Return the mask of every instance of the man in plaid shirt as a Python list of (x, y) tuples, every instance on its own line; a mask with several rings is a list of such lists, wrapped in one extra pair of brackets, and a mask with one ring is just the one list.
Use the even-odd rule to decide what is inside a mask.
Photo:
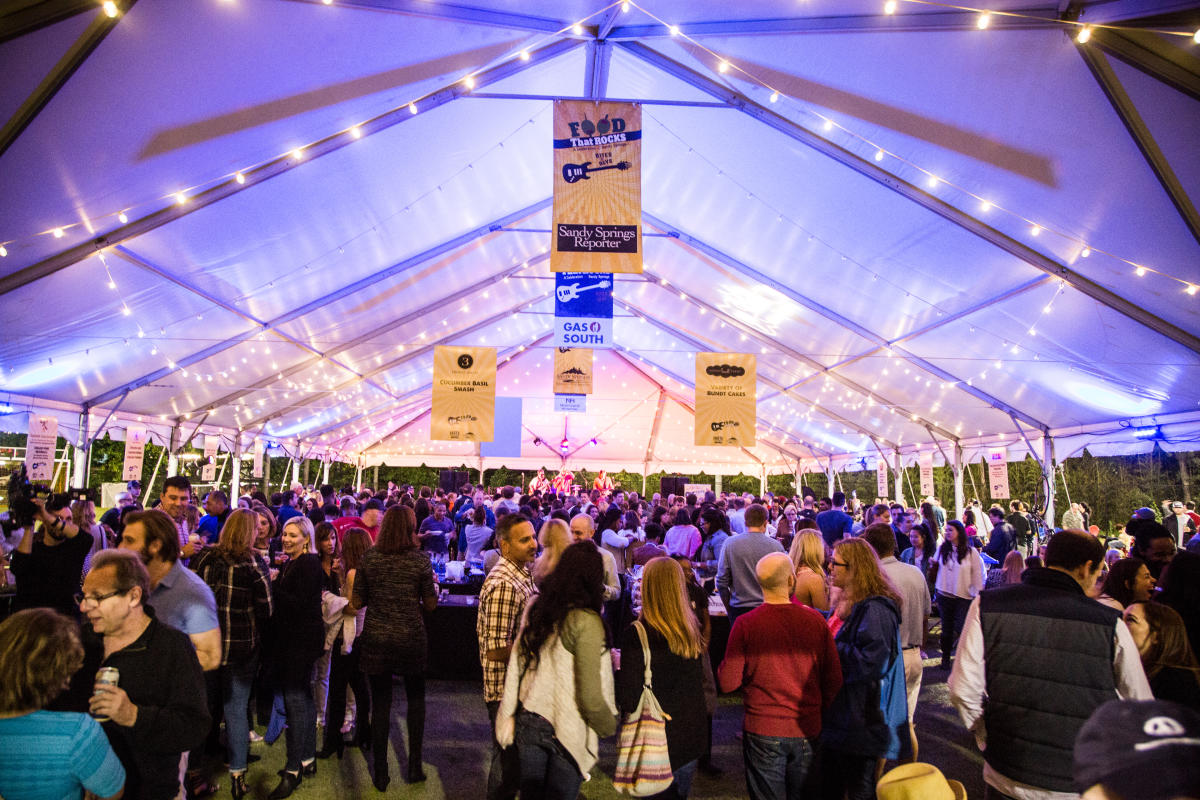
[(492, 756), (488, 779), (486, 800), (510, 800), (516, 796), (519, 785), (519, 769), (515, 748), (502, 749), (495, 739), (494, 723), (502, 696), (509, 656), (527, 600), (537, 591), (528, 568), (536, 556), (538, 547), (532, 522), (520, 514), (507, 514), (499, 520), (496, 531), (501, 557), (489, 573), (480, 591), (477, 629), (483, 673), (484, 695), (492, 730)]

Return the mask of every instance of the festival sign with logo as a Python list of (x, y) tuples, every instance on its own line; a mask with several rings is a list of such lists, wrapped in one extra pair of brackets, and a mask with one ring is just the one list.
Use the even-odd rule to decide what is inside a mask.
[(433, 384), (430, 428), (432, 440), (484, 442), (494, 440), (495, 392), (497, 365), (496, 349), (487, 347), (436, 346), (434, 356)]
[(889, 496), (888, 483), (888, 469), (886, 461), (881, 456), (876, 463), (877, 493), (878, 498), (884, 499)]
[(613, 275), (609, 273), (560, 272), (556, 274), (555, 315), (555, 346), (560, 347), (612, 348), (613, 312)]
[(920, 490), (923, 497), (930, 497), (934, 495), (934, 476), (933, 451), (920, 453), (918, 460), (919, 467)]
[(263, 441), (259, 439), (255, 439), (253, 448), (252, 469), (252, 477), (256, 479), (262, 479), (264, 470), (264, 460), (265, 446)]
[(1002, 448), (987, 451), (987, 461), (989, 478), (990, 494), (993, 499), (1006, 499), (1010, 497), (1010, 489), (1007, 468), (1007, 451)]
[(593, 351), (589, 348), (557, 347), (554, 352), (554, 379), (553, 390), (554, 394), (572, 394), (585, 395), (593, 392)]
[(147, 430), (145, 426), (130, 425), (126, 428), (125, 437), (125, 445), (122, 470), (122, 476), (124, 481), (140, 480), (143, 469), (145, 448), (147, 437)]
[(25, 459), (28, 481), (50, 481), (53, 475), (56, 453), (58, 419), (52, 416), (40, 416), (30, 413)]
[(732, 446), (753, 447), (756, 440), (756, 356), (752, 354), (718, 353), (697, 353), (695, 372), (695, 419), (694, 442), (697, 446)]
[(203, 453), (206, 460), (201, 472), (201, 481), (206, 482), (211, 482), (215, 481), (217, 472), (216, 462), (218, 454), (219, 436), (211, 435), (206, 435), (204, 438)]
[(641, 186), (641, 109), (639, 104), (583, 100), (555, 100), (553, 135), (554, 159), (554, 190), (551, 271), (642, 273)]

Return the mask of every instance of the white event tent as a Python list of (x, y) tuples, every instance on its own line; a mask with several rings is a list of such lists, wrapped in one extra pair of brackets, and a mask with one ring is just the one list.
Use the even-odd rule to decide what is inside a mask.
[[(1192, 448), (1200, 432), (1200, 215), (1200, 16), (1194, 3), (1145, 0), (1094, 2), (982, 0), (979, 8), (913, 0), (630, 0), (140, 0), (40, 0), (0, 9), (0, 320), (0, 395), (5, 430), (25, 431), (30, 413), (57, 415), (62, 433), (80, 442), (145, 423), (160, 444), (219, 434), (226, 450), (247, 452), (256, 436), (291, 454), (370, 463), (530, 467), (558, 463), (564, 437), (571, 467), (761, 475), (907, 464), (932, 451), (938, 464), (977, 460), (992, 447), (1049, 464), (1088, 449), (1096, 455)], [(585, 414), (555, 413), (551, 387), (553, 278), (549, 270), (552, 100), (567, 96), (642, 101), (645, 274), (616, 277), (615, 349), (596, 351), (596, 384)], [(481, 459), (477, 445), (429, 440), (432, 352), (437, 342), (497, 347), (499, 396), (523, 397), (522, 427), (521, 457)], [(758, 444), (752, 448), (692, 446), (694, 353), (713, 350), (758, 355)]]

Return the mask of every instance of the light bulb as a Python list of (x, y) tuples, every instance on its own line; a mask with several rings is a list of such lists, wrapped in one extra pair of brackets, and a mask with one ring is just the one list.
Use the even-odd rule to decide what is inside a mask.
[(985, 212), (989, 211), (992, 207), (991, 202), (987, 200), (983, 200), (980, 205), (980, 209)]
[[(622, 4), (622, 12), (629, 12), (631, 5), (629, 0), (625, 0)], [(1200, 32), (1198, 32), (1197, 36), (1200, 36)]]
[(941, 180), (935, 175), (930, 174), (927, 179), (927, 184), (929, 188), (936, 188)]
[(1031, 235), (1035, 237), (1039, 235), (1041, 231), (1041, 227), (1035, 223), (1031, 228)]
[(779, 100), (779, 95), (778, 91), (773, 91), (770, 97), (770, 103), (775, 103)]
[(829, 119), (825, 119), (823, 126), (823, 130), (827, 132), (832, 130), (834, 126), (833, 120)]
[(978, 29), (982, 30), (989, 27), (991, 20), (991, 16), (990, 12), (982, 12), (976, 22), (976, 24)]
[(105, 0), (102, 5), (103, 11), (110, 18), (114, 18), (118, 16), (119, 11), (114, 0)]
[(1138, 266), (1135, 271), (1136, 275), (1143, 278), (1146, 273), (1146, 269), (1142, 266)]
[(1193, 284), (1189, 284), (1186, 290), (1187, 294), (1192, 295), (1192, 296), (1196, 295), (1198, 290), (1200, 290), (1200, 286)]
[(186, 204), (187, 200), (187, 195), (183, 192), (177, 192), (174, 196), (175, 202), (181, 205)]
[(874, 155), (874, 160), (878, 162), (883, 160), (884, 156), (884, 151), (878, 148)]
[(355, 126), (350, 129), (351, 137), (357, 140), (358, 139), (362, 139), (363, 133), (359, 126)]
[(54, 238), (61, 238), (65, 235), (64, 231), (61, 227), (53, 229), (53, 234)]
[(1091, 39), (1091, 26), (1083, 26), (1078, 33), (1076, 37), (1077, 44), (1085, 44)]
[(123, 305), (122, 310), (123, 315), (128, 316), (132, 315), (131, 314), (131, 310), (127, 305)]
[(245, 177), (243, 173), (237, 172), (235, 176), (236, 182), (240, 185), (245, 183)]
[(529, 61), (531, 57), (529, 52), (526, 50), (521, 50), (519, 56), (522, 61)]
[(728, 72), (729, 68), (729, 63), (724, 60), (720, 60), (718, 64), (718, 71), (723, 74)]
[(895, 13), (897, 9), (897, 0), (887, 0), (884, 5), (884, 13), (890, 15)]
[(669, 26), (669, 31), (672, 36), (675, 36), (679, 35), (680, 31), (679, 27), (675, 25)]
[(1090, 256), (1091, 252), (1090, 248), (1084, 247), (1080, 254), (1082, 258), (1086, 258)]
[(1200, 44), (1200, 28), (1195, 33), (1192, 38), (1194, 43)]
[(475, 88), (476, 83), (473, 75), (467, 75), (463, 80), (464, 85), (469, 89)]
[(295, 148), (291, 153), (292, 157), (298, 160), (302, 160), (304, 156), (302, 148)]
[(418, 108), (415, 102), (410, 102), (409, 107), (410, 114), (415, 115), (418, 113)]
[(123, 211), (118, 214), (118, 219), (120, 223), (124, 224), (128, 223), (128, 215)]
[(4, 246), (0, 245), (0, 257), (7, 257), (8, 253), (7, 249)]

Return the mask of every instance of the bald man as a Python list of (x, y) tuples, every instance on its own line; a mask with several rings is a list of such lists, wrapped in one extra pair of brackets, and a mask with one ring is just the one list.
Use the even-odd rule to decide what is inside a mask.
[[(604, 600), (610, 602), (618, 599), (621, 594), (621, 589), (614, 556), (606, 548), (598, 547), (604, 564), (605, 587)], [(591, 516), (585, 513), (581, 513), (574, 516), (569, 523), (574, 542), (591, 541), (594, 545), (595, 523)]]
[(842, 686), (841, 668), (834, 641), (823, 617), (816, 611), (790, 602), (795, 579), (792, 563), (784, 553), (770, 553), (756, 561), (755, 572), (763, 597), (762, 605), (739, 616), (733, 623), (726, 652), (717, 674), (721, 690), (728, 693), (742, 688), (745, 708), (743, 746), (747, 787), (751, 800), (799, 796), (813, 756), (814, 746), (821, 729), (822, 715)]

